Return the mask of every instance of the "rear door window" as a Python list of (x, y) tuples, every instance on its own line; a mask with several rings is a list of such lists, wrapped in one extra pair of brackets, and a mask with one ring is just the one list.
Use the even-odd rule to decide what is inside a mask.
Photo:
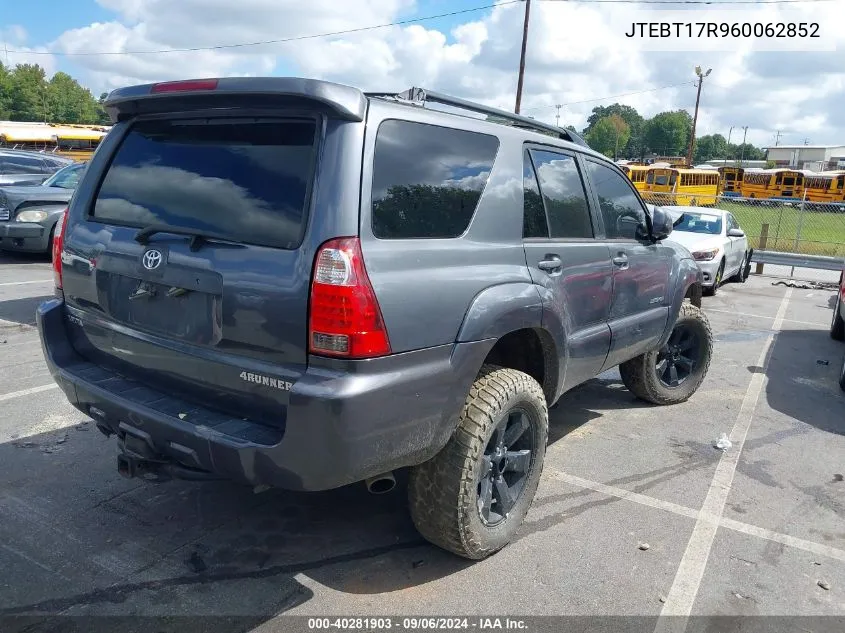
[(376, 139), (372, 191), (372, 227), (375, 237), (383, 239), (439, 238), (456, 238), (467, 230), (485, 187), (498, 150), (499, 142), (497, 137), (479, 133), (399, 120), (386, 120), (379, 127)]
[(93, 218), (98, 221), (140, 228), (154, 224), (160, 224), (223, 235), (234, 241), (290, 249), (298, 247), (304, 231), (309, 191), (314, 165), (317, 123), (309, 119), (221, 119), (150, 120), (135, 123), (121, 143), (101, 184), (93, 209)]
[(534, 161), (547, 214), (551, 238), (592, 238), (594, 234), (585, 190), (575, 157), (567, 154), (542, 150), (532, 150), (531, 154)]
[(523, 238), (549, 238), (549, 232), (545, 209), (532, 162), (527, 149), (523, 157), (523, 181), (524, 203)]

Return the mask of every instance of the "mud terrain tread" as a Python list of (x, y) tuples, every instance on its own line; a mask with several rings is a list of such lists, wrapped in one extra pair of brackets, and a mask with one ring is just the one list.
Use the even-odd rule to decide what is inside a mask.
[(678, 320), (691, 318), (701, 322), (705, 328), (710, 346), (710, 350), (705, 361), (703, 370), (692, 384), (692, 388), (687, 388), (680, 392), (673, 392), (668, 390), (660, 384), (653, 369), (656, 359), (657, 349), (620, 364), (619, 369), (624, 386), (639, 399), (658, 405), (664, 405), (677, 404), (686, 400), (694, 394), (707, 374), (712, 357), (712, 330), (708, 320), (701, 309), (689, 303), (683, 302), (679, 313)]
[[(447, 444), (434, 458), (412, 469), (409, 478), (409, 503), (411, 516), (420, 534), (428, 541), (460, 556), (473, 559), (483, 558), (498, 549), (485, 548), (471, 531), (467, 529), (465, 518), (467, 512), (475, 512), (476, 497), (475, 466), (484, 450), (491, 425), (513, 395), (522, 393), (541, 402), (546, 421), (540, 451), (544, 451), (547, 434), (547, 407), (542, 388), (533, 378), (519, 371), (485, 364), (470, 389), (453, 436)], [(531, 488), (522, 493), (534, 496), (539, 476)], [(538, 456), (538, 467), (542, 468), (542, 452)]]

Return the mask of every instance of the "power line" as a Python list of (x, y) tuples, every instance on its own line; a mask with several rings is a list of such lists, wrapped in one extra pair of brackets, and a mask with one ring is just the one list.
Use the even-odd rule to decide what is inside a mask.
[[(124, 51), (71, 52), (33, 51), (6, 48), (4, 52), (31, 55), (51, 55), (67, 57), (76, 57), (118, 55), (142, 55), (219, 50), (250, 47), (299, 41), (357, 33), (455, 16), (520, 3), (525, 0), (507, 0), (503, 2), (474, 7), (435, 15), (407, 19), (381, 24), (330, 32), (251, 42), (192, 47), (150, 50)], [(553, 2), (583, 4), (655, 4), (678, 5), (688, 4), (715, 5), (748, 4), (754, 5), (769, 4), (800, 4), (836, 2), (841, 0), (537, 0), (549, 3)]]
[(559, 108), (563, 106), (568, 106), (594, 102), (635, 95), (684, 86), (695, 85), (694, 81), (681, 82), (683, 83), (664, 86), (643, 90), (597, 98), (571, 102), (562, 103), (559, 105), (553, 105), (539, 106), (525, 110), (525, 112), (530, 112), (553, 108)]
[(298, 41), (349, 34), (397, 26), (465, 14), (508, 5), (520, 3), (524, 0), (508, 0), (497, 4), (491, 4), (434, 15), (406, 19), (393, 22), (337, 31), (244, 43), (226, 44), (212, 46), (133, 51), (66, 52), (36, 51), (27, 51), (8, 48), (8, 52), (32, 55), (83, 56), (160, 54), (182, 52), (191, 52), (249, 47)]

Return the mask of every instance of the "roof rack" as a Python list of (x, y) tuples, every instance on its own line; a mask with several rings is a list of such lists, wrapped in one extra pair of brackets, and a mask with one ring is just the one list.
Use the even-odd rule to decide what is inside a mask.
[(494, 122), (505, 123), (516, 127), (533, 130), (581, 145), (585, 147), (589, 147), (585, 140), (579, 135), (570, 130), (564, 129), (513, 113), (422, 88), (413, 87), (401, 93), (371, 92), (365, 93), (367, 97), (380, 98), (391, 98), (402, 101), (423, 105), (427, 102), (438, 103), (493, 117)]

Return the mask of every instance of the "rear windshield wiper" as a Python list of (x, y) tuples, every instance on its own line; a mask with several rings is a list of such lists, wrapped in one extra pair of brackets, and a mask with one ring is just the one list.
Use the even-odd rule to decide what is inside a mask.
[(187, 236), (191, 238), (190, 243), (190, 251), (197, 251), (204, 241), (211, 240), (220, 241), (235, 244), (241, 244), (236, 240), (216, 233), (162, 224), (154, 224), (145, 227), (137, 232), (134, 238), (138, 243), (146, 245), (148, 243), (151, 236), (157, 233), (168, 233)]

